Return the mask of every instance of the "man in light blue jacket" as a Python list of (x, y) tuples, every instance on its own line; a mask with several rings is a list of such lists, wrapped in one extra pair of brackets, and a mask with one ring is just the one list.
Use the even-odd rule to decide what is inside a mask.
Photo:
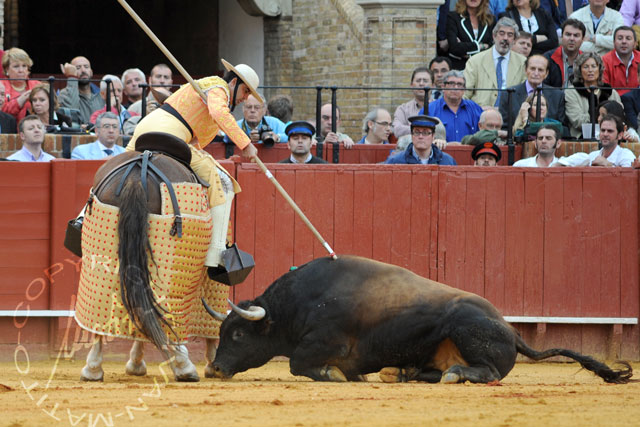
[(125, 151), (124, 147), (116, 144), (119, 134), (119, 121), (117, 116), (111, 112), (106, 112), (97, 117), (95, 130), (98, 139), (91, 143), (77, 146), (72, 152), (71, 159), (92, 160), (96, 160), (111, 156), (117, 155)]

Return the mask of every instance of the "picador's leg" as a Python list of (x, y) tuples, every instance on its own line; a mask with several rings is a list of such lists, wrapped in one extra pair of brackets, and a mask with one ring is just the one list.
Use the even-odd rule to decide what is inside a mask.
[(144, 343), (141, 341), (134, 341), (134, 342), (130, 351), (130, 358), (126, 365), (126, 371), (127, 375), (142, 376), (146, 375), (147, 371), (146, 365), (143, 359), (144, 355)]
[(215, 358), (217, 345), (217, 339), (213, 339), (207, 338), (206, 341), (206, 347), (205, 358), (207, 363), (205, 369), (205, 378), (214, 378), (215, 376), (214, 371), (213, 362)]
[(197, 382), (200, 380), (195, 365), (190, 360), (188, 356), (188, 351), (185, 345), (170, 345), (169, 349), (172, 356), (171, 367), (173, 371), (176, 381), (183, 382)]
[[(224, 202), (220, 204), (211, 203), (212, 205), (211, 211), (213, 227), (211, 240), (205, 261), (205, 266), (212, 267), (216, 267), (224, 264), (221, 257), (222, 252), (226, 249), (227, 235), (231, 209), (233, 200), (235, 194), (232, 182), (228, 175), (221, 171), (213, 164), (214, 169), (213, 173), (217, 174), (221, 185), (221, 189), (210, 188), (211, 199), (213, 191), (222, 191), (224, 194)], [(213, 188), (216, 184), (210, 181)]]
[(86, 381), (103, 381), (104, 376), (104, 372), (101, 366), (103, 358), (102, 357), (102, 337), (98, 335), (94, 335), (94, 342), (87, 356), (86, 363), (81, 372), (81, 380)]

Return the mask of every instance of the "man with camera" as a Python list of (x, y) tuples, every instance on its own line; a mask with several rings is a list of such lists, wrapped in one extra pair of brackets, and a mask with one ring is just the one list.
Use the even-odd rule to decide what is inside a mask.
[[(285, 124), (277, 118), (269, 116), (265, 116), (266, 111), (265, 104), (260, 102), (264, 100), (257, 99), (252, 95), (249, 96), (243, 105), (243, 113), (244, 119), (237, 122), (241, 129), (249, 136), (252, 143), (261, 143), (267, 146), (271, 146), (276, 143), (287, 142), (288, 138), (285, 132)], [(225, 136), (225, 143), (231, 142)]]

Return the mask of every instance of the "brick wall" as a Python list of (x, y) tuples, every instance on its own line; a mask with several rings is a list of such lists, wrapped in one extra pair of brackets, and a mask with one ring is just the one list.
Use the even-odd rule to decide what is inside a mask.
[[(426, 65), (435, 54), (436, 6), (427, 7), (393, 7), (374, 2), (362, 8), (355, 0), (301, 0), (293, 2), (292, 18), (265, 18), (265, 85), (280, 86), (367, 86), (407, 87), (412, 70), (417, 66)], [(392, 114), (396, 107), (412, 97), (408, 92), (388, 91), (338, 90), (338, 101), (342, 114), (342, 129), (354, 139), (361, 138), (361, 121), (367, 111), (376, 106), (387, 108)], [(315, 119), (316, 90), (265, 90), (266, 99), (277, 93), (287, 93), (294, 98), (294, 119)], [(330, 101), (330, 90), (323, 92), (323, 102)]]

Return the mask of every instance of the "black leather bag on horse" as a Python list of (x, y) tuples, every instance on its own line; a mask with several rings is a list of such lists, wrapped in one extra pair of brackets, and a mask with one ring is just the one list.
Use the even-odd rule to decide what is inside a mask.
[(82, 257), (81, 239), (82, 237), (82, 225), (84, 216), (79, 216), (79, 217), (72, 219), (68, 222), (66, 231), (65, 235), (64, 246), (74, 254), (79, 257)]

